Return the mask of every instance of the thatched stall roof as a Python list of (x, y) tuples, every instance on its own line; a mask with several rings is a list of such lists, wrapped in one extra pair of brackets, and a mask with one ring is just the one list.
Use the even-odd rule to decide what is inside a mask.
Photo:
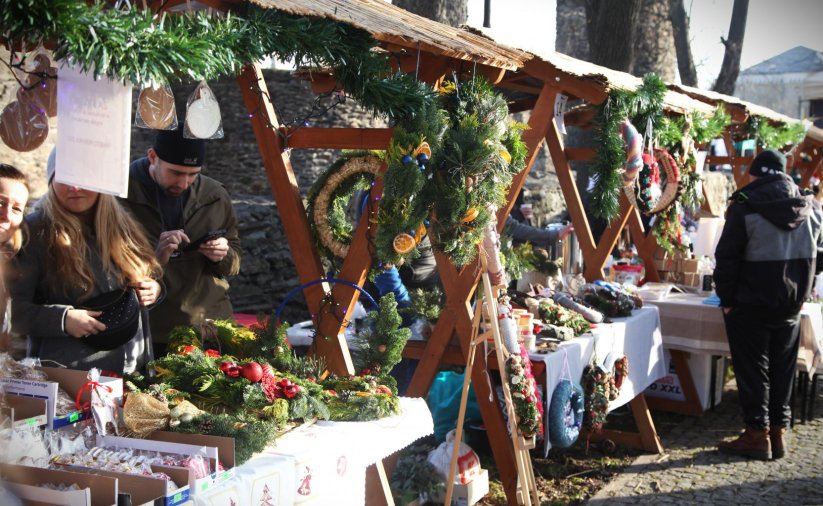
[[(476, 30), (452, 27), (424, 18), (381, 0), (249, 0), (261, 8), (270, 8), (297, 15), (322, 17), (345, 23), (368, 32), (379, 42), (416, 52), (419, 46), (421, 51), (459, 60), (481, 64), (508, 71), (501, 86), (519, 91), (520, 109), (528, 109), (533, 104), (545, 82), (558, 86), (574, 96), (596, 103), (601, 102), (612, 88), (633, 90), (638, 88), (642, 80), (632, 75), (578, 60), (559, 53), (537, 54), (497, 43), (490, 37)], [(693, 110), (711, 113), (713, 106), (669, 90), (663, 104), (668, 110), (680, 113)]]
[(263, 8), (270, 8), (297, 15), (327, 18), (353, 26), (369, 33), (379, 42), (397, 45), (417, 52), (418, 44), (421, 51), (509, 70), (519, 69), (531, 56), (527, 52), (503, 46), (484, 36), (462, 29), (449, 26), (417, 15), (381, 0), (251, 0), (252, 3)]
[(745, 101), (736, 97), (723, 94), (708, 90), (703, 90), (684, 85), (674, 84), (670, 84), (669, 88), (699, 100), (715, 105), (724, 105), (728, 111), (732, 114), (732, 119), (736, 122), (744, 122), (748, 117), (753, 116), (767, 119), (773, 123), (781, 123), (789, 125), (796, 123), (800, 120), (787, 116), (760, 105)]

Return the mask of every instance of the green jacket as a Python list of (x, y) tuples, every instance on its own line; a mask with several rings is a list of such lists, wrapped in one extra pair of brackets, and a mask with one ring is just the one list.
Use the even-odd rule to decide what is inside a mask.
[[(216, 229), (225, 229), (230, 248), (227, 256), (220, 262), (214, 263), (197, 251), (184, 252), (179, 256), (170, 260), (164, 269), (165, 298), (150, 311), (152, 341), (167, 343), (169, 333), (176, 325), (198, 325), (205, 319), (223, 319), (232, 317), (232, 307), (228, 296), (229, 284), (224, 277), (239, 274), (241, 249), (237, 226), (237, 221), (230, 197), (222, 184), (201, 174), (190, 187), (190, 195), (183, 209), (185, 234), (193, 241)], [(155, 248), (162, 229), (160, 212), (157, 208), (155, 188), (147, 188), (136, 175), (136, 171), (148, 171), (149, 162), (145, 157), (131, 163), (129, 191), (127, 198), (121, 202), (145, 228), (150, 242)]]

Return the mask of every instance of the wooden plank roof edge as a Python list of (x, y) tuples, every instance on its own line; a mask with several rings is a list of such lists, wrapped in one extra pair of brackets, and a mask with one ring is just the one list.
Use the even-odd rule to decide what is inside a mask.
[(669, 84), (669, 88), (700, 100), (715, 104), (723, 104), (735, 107), (740, 107), (744, 109), (748, 115), (762, 117), (776, 123), (793, 124), (802, 120), (787, 116), (760, 105), (745, 101), (737, 97), (723, 94), (710, 90), (704, 90), (680, 84)]
[(249, 0), (249, 2), (262, 8), (276, 9), (290, 14), (325, 18), (347, 24), (370, 33), (377, 41), (393, 43), (417, 50), (418, 44), (420, 48), (433, 53), (510, 70), (518, 69), (533, 56), (527, 52), (496, 43), (490, 38), (465, 29), (449, 26), (412, 13), (382, 0)]
[(806, 134), (806, 140), (811, 142), (819, 146), (823, 146), (823, 129), (812, 125), (807, 129)]

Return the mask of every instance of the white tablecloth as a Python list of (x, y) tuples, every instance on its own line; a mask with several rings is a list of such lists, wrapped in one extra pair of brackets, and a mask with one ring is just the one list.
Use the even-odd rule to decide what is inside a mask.
[[(615, 319), (611, 324), (599, 324), (591, 333), (561, 344), (555, 352), (547, 354), (530, 353), (530, 358), (534, 361), (543, 361), (546, 365), (546, 417), (551, 403), (552, 393), (563, 375), (564, 362), (567, 362), (572, 380), (580, 384), (583, 370), (590, 362), (595, 351), (599, 363), (608, 363), (608, 369), (612, 370), (614, 361), (625, 355), (629, 361), (629, 376), (624, 381), (618, 398), (609, 404), (610, 411), (627, 403), (643, 391), (656, 380), (668, 374), (667, 358), (664, 353), (658, 309), (652, 305), (633, 311), (632, 317)], [(544, 448), (546, 455), (550, 447), (547, 419), (544, 419)]]
[[(659, 307), (664, 346), (668, 349), (677, 349), (690, 352), (726, 356), (730, 354), (722, 312), (718, 306), (703, 304), (705, 297), (692, 294), (670, 294), (665, 300), (648, 302)], [(813, 373), (820, 364), (823, 357), (823, 317), (820, 304), (806, 303), (801, 310), (801, 324), (800, 347), (798, 354), (798, 366), (801, 370)]]
[[(418, 398), (400, 398), (401, 411), (398, 415), (371, 422), (319, 422), (297, 428), (277, 439), (275, 443), (236, 468), (236, 477), (210, 491), (207, 495), (195, 497), (195, 504), (199, 506), (262, 504), (264, 499), (280, 506), (291, 505), (361, 505), (365, 503), (365, 476), (367, 467), (424, 437), (433, 433), (433, 420), (425, 400)], [(282, 468), (276, 480), (263, 481), (273, 473), (266, 473), (278, 467)], [(257, 490), (251, 488), (256, 482)]]

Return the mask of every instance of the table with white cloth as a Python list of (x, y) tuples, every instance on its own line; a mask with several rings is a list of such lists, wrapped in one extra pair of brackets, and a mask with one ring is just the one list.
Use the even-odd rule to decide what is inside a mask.
[[(206, 493), (194, 495), (194, 505), (201, 506), (260, 504), (294, 505), (363, 505), (366, 501), (366, 476), (370, 469), (375, 469), (383, 486), (387, 485), (386, 478), (382, 471), (382, 460), (433, 432), (432, 416), (424, 399), (400, 397), (400, 414), (374, 421), (360, 422), (333, 422), (321, 421), (301, 426), (281, 436), (271, 445), (237, 468), (233, 478), (211, 489)], [(379, 498), (370, 494), (369, 501)]]
[[(590, 333), (560, 344), (556, 351), (547, 354), (531, 353), (530, 357), (533, 362), (541, 361), (545, 363), (545, 397), (547, 409), (551, 404), (551, 397), (560, 380), (568, 374), (574, 382), (580, 384), (583, 370), (595, 357), (608, 370), (612, 370), (614, 361), (624, 356), (628, 357), (629, 373), (622, 385), (618, 398), (609, 404), (609, 411), (631, 402), (632, 410), (640, 432), (635, 438), (623, 438), (622, 442), (633, 439), (637, 445), (649, 451), (660, 451), (659, 441), (648, 413), (642, 393), (654, 381), (668, 374), (668, 365), (663, 347), (658, 309), (652, 305), (633, 311), (630, 317), (613, 319), (611, 323), (599, 323)], [(545, 453), (551, 448), (547, 424), (544, 419)]]
[[(695, 396), (694, 381), (683, 352), (709, 355), (713, 357), (730, 356), (729, 348), (722, 311), (717, 304), (707, 304), (706, 297), (702, 295), (673, 293), (662, 300), (647, 302), (659, 307), (662, 334), (664, 347), (671, 353), (672, 364), (678, 375), (686, 399), (680, 407), (672, 403), (661, 404), (661, 408), (669, 407), (673, 411), (695, 414), (702, 413), (702, 406)], [(820, 304), (805, 303), (801, 310), (800, 344), (798, 354), (798, 369), (813, 374), (823, 358), (823, 317)]]

